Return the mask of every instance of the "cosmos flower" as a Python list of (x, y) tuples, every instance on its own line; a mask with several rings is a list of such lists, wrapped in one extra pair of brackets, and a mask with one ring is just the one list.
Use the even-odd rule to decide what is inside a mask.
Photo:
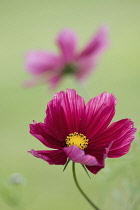
[(86, 166), (89, 171), (95, 174), (105, 166), (105, 160), (107, 157), (112, 158), (117, 158), (125, 154), (129, 151), (131, 143), (134, 138), (134, 134), (136, 130), (133, 126), (133, 122), (129, 119), (123, 119), (119, 121), (115, 122), (110, 125), (110, 123), (115, 114), (115, 106), (117, 101), (113, 94), (105, 92), (96, 97), (91, 99), (86, 105), (84, 99), (80, 96), (77, 93), (74, 89), (67, 89), (66, 94), (64, 91), (54, 94), (54, 98), (48, 103), (46, 111), (46, 117), (43, 123), (37, 123), (35, 120), (30, 126), (30, 133), (40, 141), (47, 147), (54, 149), (55, 150), (50, 150), (36, 151), (32, 149), (30, 153), (36, 157), (42, 159), (50, 164), (62, 165), (66, 164), (68, 159)]
[(29, 73), (33, 76), (32, 80), (25, 82), (25, 87), (30, 87), (43, 82), (48, 83), (51, 87), (55, 88), (59, 83), (64, 76), (70, 74), (76, 77), (78, 81), (81, 81), (87, 77), (91, 70), (94, 70), (100, 56), (103, 51), (104, 51), (108, 44), (108, 31), (106, 26), (102, 26), (99, 30), (96, 35), (92, 37), (91, 41), (87, 44), (85, 48), (79, 52), (77, 49), (78, 41), (76, 34), (72, 31), (68, 29), (63, 29), (57, 37), (56, 43), (60, 51), (58, 55), (54, 53), (47, 51), (38, 51), (34, 50), (27, 53), (25, 67)]

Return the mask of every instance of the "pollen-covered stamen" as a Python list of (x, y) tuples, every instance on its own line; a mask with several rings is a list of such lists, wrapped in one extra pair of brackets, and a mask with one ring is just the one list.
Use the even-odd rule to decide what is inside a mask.
[(74, 132), (75, 133), (70, 133), (67, 137), (65, 141), (66, 141), (67, 146), (71, 146), (74, 145), (78, 147), (83, 150), (87, 147), (88, 143), (88, 138), (87, 140), (85, 135), (84, 137), (84, 135), (80, 133)]

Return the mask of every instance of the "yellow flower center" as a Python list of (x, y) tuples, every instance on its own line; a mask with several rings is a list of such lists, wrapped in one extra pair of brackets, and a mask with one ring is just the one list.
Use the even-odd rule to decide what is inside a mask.
[(66, 141), (67, 146), (71, 146), (74, 145), (78, 147), (83, 150), (87, 147), (88, 143), (88, 138), (87, 140), (85, 135), (84, 137), (84, 135), (80, 133), (74, 132), (75, 133), (71, 133), (67, 136), (65, 141)]

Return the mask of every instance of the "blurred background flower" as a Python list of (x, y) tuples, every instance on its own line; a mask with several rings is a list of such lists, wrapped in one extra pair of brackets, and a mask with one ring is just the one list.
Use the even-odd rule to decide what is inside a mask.
[(70, 76), (75, 76), (78, 80), (82, 80), (86, 79), (90, 71), (95, 69), (98, 59), (100, 55), (105, 49), (108, 45), (108, 31), (106, 26), (102, 26), (98, 32), (81, 52), (78, 52), (77, 46), (78, 42), (77, 35), (73, 31), (69, 29), (65, 29), (60, 32), (56, 38), (56, 42), (60, 51), (60, 55), (55, 54), (47, 51), (31, 51), (27, 53), (26, 57), (25, 66), (28, 72), (34, 76), (31, 81), (25, 81), (24, 86), (27, 87), (31, 87), (37, 84), (44, 82), (51, 87), (54, 88), (58, 85), (61, 79), (67, 75)]
[[(79, 194), (74, 185), (71, 175), (71, 162), (64, 174), (59, 166), (53, 167), (43, 161), (38, 161), (26, 152), (30, 148), (37, 148), (41, 150), (45, 147), (28, 133), (30, 120), (37, 119), (41, 122), (45, 115), (41, 110), (45, 110), (46, 104), (52, 99), (52, 93), (47, 90), (46, 86), (39, 86), (26, 90), (22, 88), (23, 80), (27, 80), (27, 74), (24, 67), (24, 54), (30, 49), (49, 50), (55, 52), (56, 48), (53, 42), (53, 38), (62, 29), (66, 27), (71, 28), (79, 35), (80, 41), (79, 46), (83, 46), (89, 38), (90, 34), (93, 34), (102, 23), (106, 23), (110, 29), (111, 44), (108, 50), (102, 56), (102, 62), (97, 67), (96, 75), (90, 76), (87, 82), (86, 87), (89, 92), (88, 99), (93, 97), (105, 91), (114, 94), (118, 100), (117, 111), (114, 121), (125, 118), (126, 116), (135, 122), (135, 127), (140, 126), (140, 84), (139, 80), (140, 76), (140, 61), (139, 57), (140, 45), (140, 27), (139, 23), (140, 15), (140, 2), (136, 0), (113, 1), (77, 0), (66, 1), (48, 0), (33, 1), (33, 0), (24, 1), (12, 0), (14, 1), (1, 0), (0, 22), (1, 26), (0, 45), (1, 49), (0, 56), (0, 69), (1, 73), (0, 80), (0, 94), (1, 98), (0, 103), (1, 110), (0, 115), (0, 126), (1, 130), (0, 135), (0, 150), (1, 170), (0, 181), (4, 180), (8, 175), (18, 171), (26, 176), (30, 183), (30, 187), (26, 192), (26, 196), (30, 198), (31, 202), (25, 209), (41, 210), (52, 209), (58, 209), (76, 210), (80, 209), (87, 210), (91, 209)], [(119, 196), (116, 200), (116, 194), (123, 195), (123, 201), (126, 205), (128, 201), (128, 194), (124, 192), (124, 187), (123, 182), (129, 183), (129, 205), (140, 193), (140, 189), (135, 190), (136, 186), (139, 186), (139, 177), (140, 169), (139, 164), (140, 158), (138, 150), (139, 146), (140, 137), (136, 137), (138, 141), (134, 141), (130, 152), (125, 156), (118, 159), (110, 160), (106, 160), (106, 168), (100, 171), (97, 176), (92, 175), (91, 180), (87, 180), (87, 176), (84, 172), (82, 167), (77, 165), (77, 175), (82, 186), (91, 196), (96, 203), (100, 203), (100, 207), (106, 210), (110, 208), (114, 210), (132, 210), (131, 205), (127, 208), (118, 202)], [(77, 86), (72, 78), (67, 77), (54, 92), (74, 87), (77, 91)], [(9, 210), (11, 209), (0, 197), (0, 209)], [(84, 98), (83, 90), (78, 87), (78, 93)], [(138, 203), (136, 209), (140, 209), (140, 204)]]

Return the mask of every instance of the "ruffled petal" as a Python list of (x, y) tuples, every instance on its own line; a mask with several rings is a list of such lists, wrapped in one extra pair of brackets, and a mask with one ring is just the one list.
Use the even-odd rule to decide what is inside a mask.
[(121, 156), (127, 154), (130, 148), (131, 144), (134, 139), (134, 134), (136, 131), (136, 130), (133, 126), (134, 123), (129, 119), (125, 119), (121, 128), (119, 130), (120, 123), (118, 122), (114, 123), (110, 129), (113, 130), (113, 126), (114, 128), (115, 140), (112, 145), (109, 151), (108, 156), (108, 157), (112, 158), (116, 158)]
[(34, 120), (34, 124), (30, 124), (30, 134), (32, 135), (40, 141), (46, 146), (50, 148), (57, 149), (59, 149), (63, 147), (63, 143), (58, 141), (47, 133), (45, 127), (43, 123), (36, 123)]
[(42, 74), (51, 70), (54, 70), (60, 68), (61, 64), (61, 59), (57, 56), (56, 55), (49, 52), (39, 51), (33, 51), (29, 52), (26, 56), (26, 61), (25, 66), (29, 73), (33, 74), (34, 75), (38, 75)]
[(62, 150), (58, 150), (46, 151), (48, 150), (40, 151), (36, 151), (32, 149), (32, 150), (28, 152), (30, 153), (34, 156), (38, 158), (40, 158), (47, 162), (51, 165), (55, 164), (56, 165), (64, 165), (66, 163), (67, 159), (66, 155), (65, 154)]
[(64, 110), (61, 104), (61, 96), (59, 94), (55, 94), (53, 99), (48, 103), (46, 113), (46, 117), (44, 121), (44, 124), (48, 134), (59, 141), (64, 143), (65, 145), (65, 140), (67, 135), (69, 134), (68, 127)]
[(67, 157), (71, 159), (74, 163), (75, 162), (85, 165), (89, 166), (98, 165), (98, 163), (95, 157), (90, 155), (86, 155), (84, 151), (78, 148), (78, 147), (74, 145), (72, 146), (63, 148), (64, 151)]
[(65, 113), (66, 119), (68, 125), (69, 131), (69, 133), (78, 132), (79, 132), (79, 128), (81, 121), (81, 119), (85, 110), (85, 103), (83, 98), (77, 94), (77, 92), (73, 89), (67, 89), (66, 93), (62, 92), (62, 101), (61, 103)]
[(96, 137), (99, 136), (100, 136), (110, 123), (115, 113), (115, 106), (117, 102), (117, 101), (113, 94), (110, 94), (105, 92), (90, 100), (86, 105), (86, 110), (81, 123), (81, 128), (80, 128), (87, 137), (87, 138), (91, 140)]
[(96, 36), (95, 35), (87, 45), (84, 50), (80, 53), (79, 57), (82, 58), (87, 57), (91, 57), (99, 55), (99, 53), (101, 53), (108, 45), (108, 28), (106, 26), (102, 26), (97, 33)]
[(72, 31), (68, 29), (63, 29), (65, 30), (61, 31), (57, 38), (57, 43), (59, 46), (63, 54), (64, 60), (65, 62), (69, 62), (75, 57), (75, 53), (77, 42), (77, 38), (76, 34)]
[(105, 147), (103, 146), (112, 142), (112, 144), (110, 148), (108, 153), (108, 157), (114, 158), (119, 157), (126, 154), (129, 150), (130, 149), (130, 145), (134, 138), (134, 134), (136, 131), (136, 130), (133, 126), (133, 122), (129, 119), (123, 119), (121, 120), (113, 123), (98, 137), (89, 142), (88, 147), (88, 149), (92, 150), (96, 150), (98, 153), (98, 148), (100, 148), (100, 150)]
[(48, 134), (52, 136), (60, 141), (64, 141), (69, 134), (74, 132), (78, 132), (79, 130), (79, 126), (81, 122), (81, 117), (84, 111), (85, 106), (83, 98), (79, 96), (75, 90), (73, 89), (67, 89), (66, 93), (62, 91), (61, 92), (54, 95), (54, 97), (48, 104), (46, 112), (47, 116), (45, 120), (45, 124)]

